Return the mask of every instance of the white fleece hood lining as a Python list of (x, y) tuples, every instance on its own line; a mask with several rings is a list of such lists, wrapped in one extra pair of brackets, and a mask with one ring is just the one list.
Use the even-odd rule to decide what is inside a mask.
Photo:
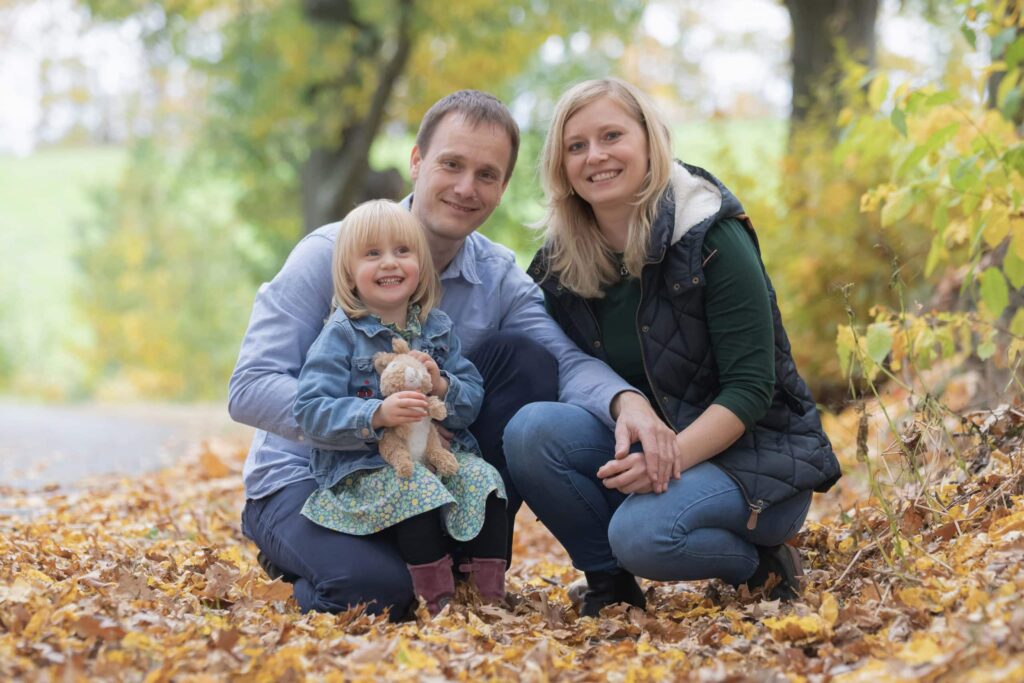
[(677, 163), (673, 163), (670, 181), (673, 190), (675, 202), (675, 217), (673, 233), (670, 244), (675, 244), (689, 230), (720, 211), (722, 203), (721, 191), (714, 183), (702, 177), (693, 174)]

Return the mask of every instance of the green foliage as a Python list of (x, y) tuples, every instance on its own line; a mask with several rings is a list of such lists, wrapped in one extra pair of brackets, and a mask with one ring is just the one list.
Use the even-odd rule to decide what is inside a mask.
[[(973, 42), (981, 32), (989, 36), (994, 61), (991, 71), (1001, 74), (993, 110), (978, 104), (988, 79), (942, 90), (903, 88), (895, 93), (892, 113), (883, 119), (882, 112), (850, 122), (850, 136), (866, 141), (863, 130), (875, 131), (880, 120), (890, 121), (900, 137), (888, 141), (892, 176), (864, 194), (860, 208), (871, 216), (881, 207), (881, 224), (894, 224), (910, 216), (923, 221), (930, 233), (925, 272), (947, 291), (959, 286), (961, 302), (953, 311), (877, 309), (875, 322), (868, 328), (866, 349), (855, 341), (859, 333), (854, 329), (840, 330), (838, 348), (842, 366), (873, 380), (885, 362), (892, 371), (909, 361), (922, 371), (938, 360), (972, 356), (1015, 371), (1024, 347), (1024, 318), (1019, 307), (1024, 274), (1024, 146), (1014, 122), (1020, 110), (1022, 87), (1018, 66), (1024, 59), (1024, 21), (1014, 3), (974, 0), (965, 3), (965, 31)], [(893, 341), (888, 350), (879, 341), (882, 328)]]
[(225, 185), (205, 170), (163, 157), (151, 144), (140, 144), (134, 151), (130, 166), (117, 188), (102, 194), (94, 217), (82, 230), (78, 258), (83, 280), (77, 302), (89, 322), (95, 342), (80, 351), (90, 385), (98, 387), (101, 395), (163, 397), (178, 399), (218, 398), (223, 395), (252, 298), (252, 283), (239, 256), (246, 229), (236, 223)]

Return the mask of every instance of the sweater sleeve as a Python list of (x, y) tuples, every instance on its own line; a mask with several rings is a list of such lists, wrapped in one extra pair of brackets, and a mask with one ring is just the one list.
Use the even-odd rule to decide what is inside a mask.
[(704, 270), (706, 281), (705, 310), (712, 347), (718, 368), (721, 390), (713, 402), (732, 411), (750, 429), (762, 418), (770, 406), (775, 382), (773, 325), (766, 279), (753, 241), (739, 221), (725, 218), (708, 231), (704, 245), (709, 258)]

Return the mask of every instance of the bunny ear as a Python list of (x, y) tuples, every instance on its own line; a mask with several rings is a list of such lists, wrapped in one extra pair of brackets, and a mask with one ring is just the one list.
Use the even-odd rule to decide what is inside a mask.
[(395, 353), (401, 354), (408, 353), (410, 350), (408, 343), (403, 339), (399, 337), (395, 337), (392, 341), (392, 346)]
[(395, 358), (395, 354), (386, 352), (379, 352), (373, 356), (373, 364), (378, 374), (381, 374), (390, 362)]

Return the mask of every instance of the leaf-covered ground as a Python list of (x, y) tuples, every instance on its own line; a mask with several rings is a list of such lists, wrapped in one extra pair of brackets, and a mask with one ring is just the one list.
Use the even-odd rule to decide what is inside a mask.
[(827, 423), (848, 473), (839, 487), (816, 501), (813, 517), (797, 539), (809, 573), (802, 601), (784, 606), (715, 582), (647, 584), (648, 611), (611, 609), (600, 619), (577, 619), (565, 589), (578, 576), (557, 544), (527, 510), (520, 514), (510, 587), (516, 606), (510, 610), (472, 604), (472, 595), (434, 620), (394, 624), (353, 610), (340, 615), (300, 614), (286, 584), (268, 582), (255, 562), (254, 549), (239, 533), (241, 444), (205, 444), (172, 468), (140, 479), (103, 481), (84, 493), (0, 491), (0, 627), (0, 680), (315, 680), (716, 681), (1024, 681), (1024, 470), (1021, 442), (1024, 412), (1008, 406), (947, 421), (947, 433), (903, 415), (899, 437), (892, 437), (880, 416), (862, 420), (854, 410)]

